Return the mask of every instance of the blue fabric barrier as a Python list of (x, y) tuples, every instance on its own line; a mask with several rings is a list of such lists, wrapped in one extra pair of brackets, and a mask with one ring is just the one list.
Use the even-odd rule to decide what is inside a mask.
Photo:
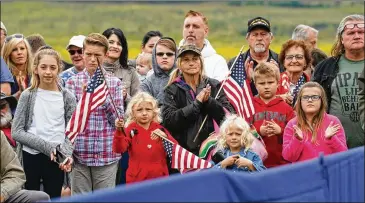
[(345, 153), (339, 153), (332, 156), (328, 156), (324, 157), (323, 165), (327, 172), (328, 179), (329, 193), (328, 201), (333, 202), (364, 202), (364, 190), (365, 192), (364, 183), (364, 147), (357, 147)]
[(309, 202), (321, 202), (330, 201), (341, 202), (355, 201), (359, 202), (364, 201), (364, 146), (350, 151), (315, 159), (303, 162), (270, 169), (259, 173), (249, 174), (213, 169), (182, 175), (175, 175), (168, 178), (162, 178), (131, 185), (121, 185), (114, 189), (109, 189), (101, 190), (85, 195), (78, 195), (67, 198), (58, 199), (54, 201), (71, 202), (232, 202), (255, 201), (265, 202), (270, 201), (281, 202), (285, 201), (290, 202), (302, 201)]

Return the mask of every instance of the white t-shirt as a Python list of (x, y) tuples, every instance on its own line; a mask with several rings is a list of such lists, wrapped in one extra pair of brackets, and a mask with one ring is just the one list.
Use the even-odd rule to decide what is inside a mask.
[[(45, 90), (38, 88), (34, 107), (33, 120), (28, 132), (38, 136), (47, 142), (56, 143), (60, 144), (64, 142), (65, 134), (64, 104), (62, 92)], [(23, 150), (31, 154), (37, 154), (41, 152), (24, 145)]]

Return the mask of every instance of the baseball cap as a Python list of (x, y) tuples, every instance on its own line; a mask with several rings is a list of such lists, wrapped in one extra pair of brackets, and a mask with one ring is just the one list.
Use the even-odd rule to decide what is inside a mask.
[(2, 21), (0, 21), (1, 23), (1, 30), (2, 28), (5, 32), (5, 34), (7, 34), (7, 30), (5, 26)]
[(254, 29), (259, 27), (264, 29), (268, 31), (269, 32), (271, 31), (270, 24), (270, 22), (266, 19), (262, 17), (258, 17), (254, 18), (248, 21), (248, 28), (247, 32), (251, 32)]
[(178, 57), (182, 56), (180, 55), (182, 54), (189, 51), (197, 53), (199, 55), (201, 55), (201, 51), (194, 45), (190, 44), (186, 45), (184, 45), (179, 48), (177, 56)]
[(17, 104), (17, 99), (13, 96), (7, 96), (5, 93), (1, 92), (0, 99), (1, 100), (6, 100), (9, 104), (10, 109), (14, 112), (16, 108)]
[(83, 43), (86, 37), (83, 35), (76, 35), (78, 36), (73, 36), (70, 40), (66, 48), (66, 49), (70, 49), (69, 48), (71, 45), (76, 46), (80, 48), (83, 48)]

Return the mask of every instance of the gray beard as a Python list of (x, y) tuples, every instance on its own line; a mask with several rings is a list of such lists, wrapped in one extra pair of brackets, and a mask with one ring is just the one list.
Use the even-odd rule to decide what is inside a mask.
[(255, 53), (262, 53), (266, 51), (265, 47), (256, 47), (255, 45), (254, 49)]
[(0, 122), (0, 128), (5, 128), (11, 126), (12, 118), (12, 114), (9, 108), (9, 111), (4, 114), (1, 115)]

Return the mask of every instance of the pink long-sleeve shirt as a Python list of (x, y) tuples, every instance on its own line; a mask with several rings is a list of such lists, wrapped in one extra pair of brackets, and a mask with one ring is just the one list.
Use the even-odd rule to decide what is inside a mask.
[[(312, 133), (308, 132), (303, 132), (303, 140), (301, 141), (294, 136), (295, 129), (294, 131), (293, 125), (297, 125), (297, 117), (291, 119), (287, 125), (284, 130), (283, 141), (283, 150), (282, 152), (283, 158), (291, 162), (295, 162), (302, 161), (318, 157), (321, 152), (322, 152), (326, 155), (348, 150), (346, 143), (346, 139), (344, 130), (342, 125), (338, 118), (332, 115), (325, 113), (324, 118), (320, 127), (317, 133), (317, 140), (314, 144), (311, 140), (312, 138)], [(325, 138), (325, 131), (332, 121), (333, 123), (332, 125), (340, 124), (340, 128), (338, 132), (329, 139)]]

